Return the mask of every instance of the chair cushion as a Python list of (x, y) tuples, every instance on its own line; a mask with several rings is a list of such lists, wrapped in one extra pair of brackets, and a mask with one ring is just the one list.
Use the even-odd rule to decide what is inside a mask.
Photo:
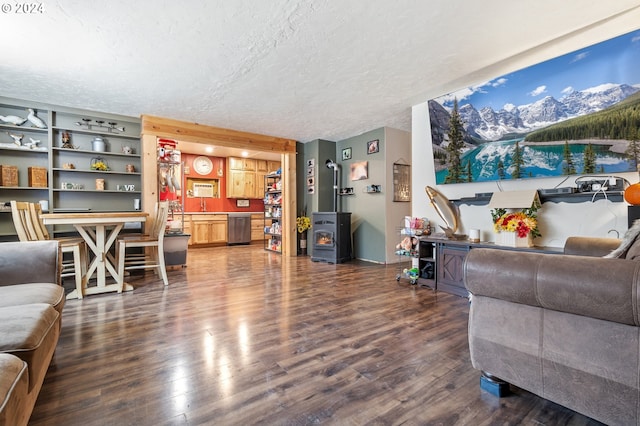
[(28, 381), (27, 364), (16, 356), (9, 354), (0, 354), (0, 424), (5, 425), (12, 425), (25, 424), (28, 418), (25, 418), (25, 405), (27, 405), (28, 385)]
[(31, 304), (36, 303), (45, 303), (51, 305), (61, 314), (65, 303), (65, 295), (64, 288), (56, 284), (46, 283), (32, 283), (28, 284), (19, 284), (7, 286), (0, 286), (0, 308), (5, 307)]
[(29, 374), (29, 392), (38, 383), (42, 382), (57, 342), (60, 330), (58, 326), (59, 313), (49, 304), (41, 303), (7, 307), (0, 308), (0, 352), (13, 354), (27, 363)]

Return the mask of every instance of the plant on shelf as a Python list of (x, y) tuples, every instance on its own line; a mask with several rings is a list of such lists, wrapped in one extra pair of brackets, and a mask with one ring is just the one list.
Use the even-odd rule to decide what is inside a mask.
[(90, 170), (103, 171), (110, 171), (109, 167), (105, 161), (101, 158), (100, 157), (96, 157), (91, 160)]
[(495, 232), (515, 232), (519, 238), (526, 238), (530, 233), (532, 238), (541, 236), (538, 228), (537, 215), (537, 211), (540, 207), (538, 203), (534, 203), (530, 208), (524, 209), (518, 212), (509, 212), (504, 208), (496, 208), (491, 210), (491, 214), (493, 221)]

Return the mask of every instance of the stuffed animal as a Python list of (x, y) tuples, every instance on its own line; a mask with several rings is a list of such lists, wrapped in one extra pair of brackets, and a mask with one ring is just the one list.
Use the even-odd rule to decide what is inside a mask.
[(406, 236), (401, 242), (396, 245), (396, 249), (400, 249), (408, 251), (410, 251), (412, 247), (412, 238), (408, 236)]

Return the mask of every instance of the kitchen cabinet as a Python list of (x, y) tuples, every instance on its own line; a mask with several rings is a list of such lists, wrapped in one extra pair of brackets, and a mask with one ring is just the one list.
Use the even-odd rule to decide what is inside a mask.
[(262, 241), (264, 237), (264, 213), (258, 214), (251, 214), (251, 241)]
[(262, 199), (266, 190), (264, 185), (265, 181), (265, 176), (276, 171), (280, 166), (280, 162), (260, 159), (250, 159), (234, 157), (227, 157), (227, 198)]
[(256, 160), (254, 159), (243, 158), (233, 157), (228, 157), (228, 169), (231, 170), (247, 171), (251, 171), (256, 172)]
[(229, 170), (227, 178), (227, 198), (256, 198), (255, 189), (255, 179), (256, 177), (255, 172), (249, 172), (234, 170)]
[(189, 228), (191, 232), (191, 238), (190, 240), (192, 245), (227, 243), (227, 214), (205, 214), (203, 215), (192, 215)]

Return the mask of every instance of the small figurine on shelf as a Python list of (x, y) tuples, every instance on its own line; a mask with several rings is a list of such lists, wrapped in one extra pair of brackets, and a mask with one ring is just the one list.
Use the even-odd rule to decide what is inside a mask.
[(63, 132), (61, 135), (62, 146), (61, 147), (65, 149), (76, 149), (76, 147), (71, 144), (71, 138), (69, 132)]
[(29, 137), (30, 142), (26, 142), (22, 145), (25, 147), (31, 149), (37, 149), (39, 144), (41, 143), (41, 140), (37, 140), (33, 138)]
[(9, 132), (6, 133), (14, 140), (14, 144), (18, 146), (22, 146), (22, 140), (24, 136), (24, 134), (17, 134)]
[(0, 119), (2, 122), (14, 125), (19, 126), (25, 123), (28, 119), (20, 117), (13, 115), (8, 115), (4, 116), (0, 115)]
[(47, 126), (45, 122), (40, 118), (36, 115), (36, 111), (31, 108), (26, 109), (29, 113), (27, 117), (27, 120), (34, 126), (38, 128), (44, 129), (48, 127)]

